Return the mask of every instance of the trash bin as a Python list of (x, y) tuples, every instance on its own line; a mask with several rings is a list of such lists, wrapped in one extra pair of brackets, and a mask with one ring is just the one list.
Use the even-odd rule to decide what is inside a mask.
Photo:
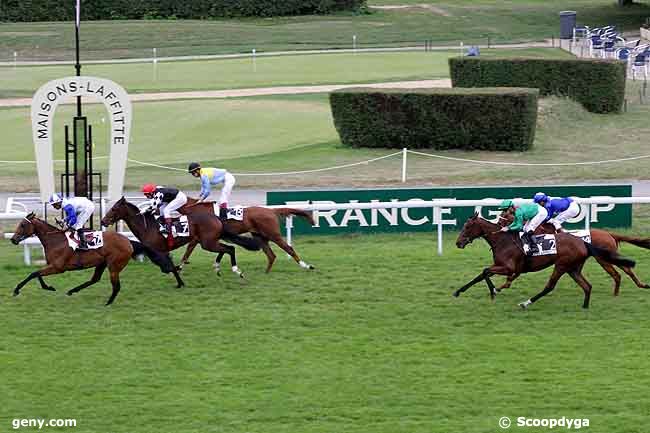
[(560, 17), (560, 39), (569, 39), (573, 38), (573, 31), (576, 26), (576, 11), (562, 11), (559, 13)]

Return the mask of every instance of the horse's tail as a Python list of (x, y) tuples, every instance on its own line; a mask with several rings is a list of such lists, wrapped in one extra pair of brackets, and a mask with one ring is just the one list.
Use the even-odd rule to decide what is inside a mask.
[(610, 251), (602, 248), (597, 247), (589, 243), (585, 242), (586, 247), (590, 255), (604, 260), (609, 263), (622, 267), (629, 267), (631, 268), (635, 266), (635, 261), (621, 256), (615, 252)]
[(301, 217), (305, 219), (311, 223), (311, 225), (315, 225), (315, 223), (312, 216), (312, 212), (305, 211), (300, 209), (290, 208), (277, 208), (273, 210), (277, 215), (282, 217), (286, 217), (290, 215), (293, 215)]
[(133, 248), (133, 252), (132, 257), (134, 258), (140, 255), (145, 255), (155, 264), (160, 268), (163, 273), (167, 273), (174, 272), (175, 267), (171, 258), (169, 255), (155, 250), (145, 245), (140, 242), (131, 240), (131, 244)]
[(623, 242), (629, 243), (636, 246), (641, 248), (650, 249), (650, 238), (636, 238), (622, 235), (613, 233), (609, 233), (618, 243)]
[(246, 249), (250, 251), (259, 251), (261, 248), (260, 242), (256, 239), (251, 237), (237, 235), (237, 234), (230, 233), (224, 230), (221, 235), (221, 239), (228, 242), (233, 243)]

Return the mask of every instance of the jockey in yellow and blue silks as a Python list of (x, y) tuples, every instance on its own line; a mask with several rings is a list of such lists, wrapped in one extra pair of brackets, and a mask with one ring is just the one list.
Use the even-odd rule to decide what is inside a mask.
[(68, 229), (76, 231), (80, 242), (81, 249), (86, 247), (85, 239), (82, 233), (83, 227), (92, 215), (95, 209), (94, 203), (85, 197), (80, 197), (64, 198), (60, 195), (55, 193), (49, 197), (49, 204), (58, 210), (63, 209), (64, 215), (64, 221)]
[(218, 202), (220, 210), (220, 218), (225, 221), (229, 201), (232, 190), (235, 184), (235, 177), (226, 170), (212, 167), (202, 168), (198, 162), (192, 162), (188, 168), (188, 172), (195, 177), (200, 177), (201, 181), (201, 190), (199, 198), (199, 202), (204, 201), (210, 194), (212, 186), (223, 183), (223, 185)]
[(512, 223), (508, 226), (503, 227), (501, 231), (523, 231), (522, 240), (528, 243), (530, 248), (529, 255), (538, 252), (538, 248), (533, 238), (534, 230), (547, 218), (547, 212), (545, 208), (534, 203), (523, 203), (516, 206), (512, 200), (503, 200), (498, 209), (504, 211), (511, 211), (514, 218)]
[(545, 221), (552, 223), (557, 231), (562, 231), (562, 224), (569, 219), (574, 218), (580, 214), (580, 207), (577, 202), (575, 202), (573, 198), (569, 197), (551, 199), (549, 196), (542, 192), (538, 192), (533, 196), (533, 201), (546, 209), (548, 213)]

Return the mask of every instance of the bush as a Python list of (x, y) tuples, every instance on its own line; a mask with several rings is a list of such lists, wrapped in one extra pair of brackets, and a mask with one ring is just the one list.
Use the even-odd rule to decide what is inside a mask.
[(621, 111), (625, 94), (626, 67), (624, 62), (609, 60), (543, 59), (451, 58), (449, 60), (452, 83), (454, 87), (517, 87), (538, 88), (542, 96), (550, 95), (567, 96), (581, 103), (588, 111), (596, 113), (616, 113)]
[(355, 88), (336, 91), (330, 94), (330, 102), (335, 126), (343, 144), (352, 147), (431, 148), (435, 149), (496, 150), (508, 151), (529, 149), (533, 143), (536, 124), (538, 90), (517, 88), (449, 89), (381, 89)]
[[(222, 17), (242, 17), (249, 16), (265, 17), (308, 14), (326, 14), (343, 10), (355, 11), (364, 7), (367, 0), (189, 0), (183, 1), (170, 0), (82, 0), (82, 20), (108, 20), (118, 17), (129, 19), (173, 18), (184, 19), (198, 19)], [(74, 21), (76, 1), (68, 0), (34, 0), (30, 1), (10, 0), (0, 0), (0, 21)]]

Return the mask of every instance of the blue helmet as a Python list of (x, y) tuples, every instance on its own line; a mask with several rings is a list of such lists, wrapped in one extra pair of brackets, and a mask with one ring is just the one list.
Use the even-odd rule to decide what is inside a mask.
[(539, 192), (535, 194), (533, 198), (533, 201), (538, 204), (543, 201), (546, 202), (547, 202), (549, 198), (546, 194), (542, 192)]

